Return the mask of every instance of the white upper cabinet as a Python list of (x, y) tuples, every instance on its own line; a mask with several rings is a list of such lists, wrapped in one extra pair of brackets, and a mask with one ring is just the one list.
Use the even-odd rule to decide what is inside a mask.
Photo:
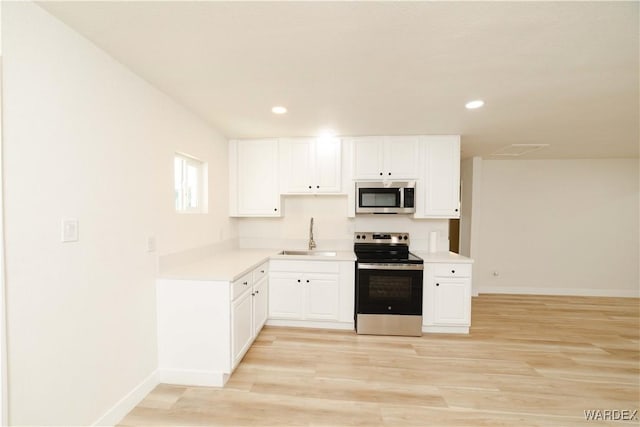
[(385, 161), (384, 163), (387, 174), (386, 179), (417, 179), (419, 176), (418, 169), (418, 148), (420, 137), (416, 136), (393, 136), (391, 137), (386, 137), (384, 147), (385, 151), (384, 156)]
[(383, 165), (384, 137), (362, 137), (351, 139), (353, 152), (353, 169), (354, 179), (382, 179), (383, 171)]
[(230, 191), (230, 216), (253, 216), (258, 217), (281, 216), (280, 194), (279, 190), (278, 157), (279, 150), (277, 139), (260, 139), (258, 140), (233, 140), (229, 142)]
[(456, 135), (447, 135), (445, 136), (425, 136), (421, 144), (420, 156), (422, 168), (421, 179), (417, 185), (417, 197), (416, 218), (460, 218), (460, 137)]
[(420, 136), (387, 136), (385, 137), (361, 137), (351, 139), (353, 145), (354, 179), (371, 180), (392, 180), (415, 179), (419, 178), (418, 165), (418, 149)]
[(327, 139), (323, 138), (294, 138), (290, 139), (280, 139), (280, 156), (281, 186), (283, 194), (335, 194), (341, 192), (341, 144), (340, 139), (334, 138)]

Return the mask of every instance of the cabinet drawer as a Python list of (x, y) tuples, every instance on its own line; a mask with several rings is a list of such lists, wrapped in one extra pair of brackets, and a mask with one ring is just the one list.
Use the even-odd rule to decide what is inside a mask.
[(240, 295), (247, 290), (251, 289), (253, 281), (252, 280), (252, 272), (246, 274), (232, 284), (232, 300), (236, 299)]
[(472, 268), (472, 264), (462, 263), (449, 263), (445, 264), (441, 263), (437, 263), (433, 265), (434, 276), (441, 277), (471, 277)]
[(265, 262), (253, 270), (253, 282), (254, 284), (258, 283), (261, 279), (267, 276), (269, 271), (268, 266), (268, 262)]
[(333, 261), (290, 261), (272, 260), (270, 266), (270, 272), (284, 272), (307, 273), (339, 273), (339, 262)]

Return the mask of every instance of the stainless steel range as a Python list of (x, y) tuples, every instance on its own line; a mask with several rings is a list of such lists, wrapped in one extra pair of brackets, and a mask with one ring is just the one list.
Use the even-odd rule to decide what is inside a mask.
[(357, 232), (354, 236), (354, 251), (356, 255), (355, 323), (357, 334), (422, 336), (423, 260), (409, 252), (409, 233), (371, 232)]

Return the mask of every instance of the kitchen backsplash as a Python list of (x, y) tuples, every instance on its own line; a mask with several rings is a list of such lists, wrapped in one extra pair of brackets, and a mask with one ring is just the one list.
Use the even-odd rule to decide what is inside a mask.
[(448, 219), (415, 220), (408, 215), (359, 215), (354, 218), (347, 218), (347, 203), (346, 196), (288, 196), (283, 199), (284, 216), (280, 218), (237, 218), (237, 224), (240, 248), (305, 248), (308, 242), (310, 217), (314, 217), (314, 237), (319, 249), (349, 250), (353, 249), (353, 232), (361, 231), (409, 232), (411, 237), (411, 250), (428, 250), (430, 232), (435, 231), (438, 237), (437, 251), (447, 251), (449, 247)]

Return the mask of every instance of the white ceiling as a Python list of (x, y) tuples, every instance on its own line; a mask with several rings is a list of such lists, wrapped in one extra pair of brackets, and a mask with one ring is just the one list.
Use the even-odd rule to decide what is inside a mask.
[[(622, 2), (44, 2), (40, 5), (157, 87), (211, 123), (230, 138), (316, 135), (325, 128), (342, 135), (462, 134), (463, 156), (481, 155), (489, 159), (491, 153), (509, 144), (551, 144), (521, 158), (584, 158), (639, 157), (639, 2)], [(486, 100), (484, 109), (467, 111), (463, 103), (478, 98)], [(282, 117), (271, 114), (273, 105), (285, 105), (290, 112)]]

